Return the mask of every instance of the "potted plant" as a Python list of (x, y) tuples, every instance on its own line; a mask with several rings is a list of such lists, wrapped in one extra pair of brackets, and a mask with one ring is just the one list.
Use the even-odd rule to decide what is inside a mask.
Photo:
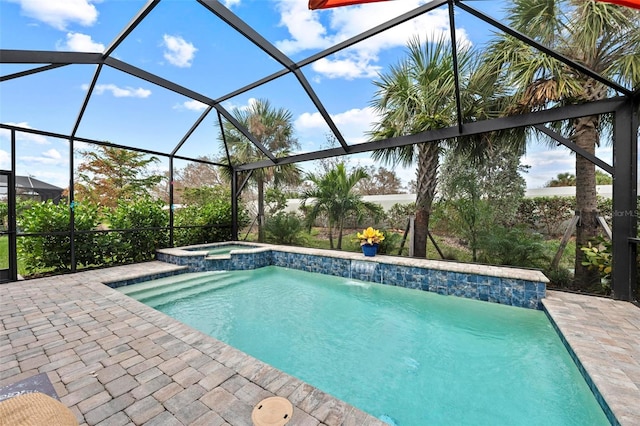
[(361, 233), (357, 233), (357, 238), (359, 241), (362, 249), (365, 256), (374, 256), (376, 255), (379, 243), (384, 240), (384, 234), (378, 230), (371, 227), (369, 227)]

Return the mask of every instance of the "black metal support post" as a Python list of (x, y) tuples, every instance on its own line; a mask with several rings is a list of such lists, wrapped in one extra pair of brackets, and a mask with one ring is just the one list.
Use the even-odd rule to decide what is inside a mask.
[(234, 241), (238, 241), (238, 203), (237, 178), (238, 172), (232, 169), (231, 174), (231, 197), (232, 219), (232, 238)]
[(169, 238), (169, 246), (174, 248), (174, 160), (173, 155), (169, 157)]
[(16, 164), (16, 134), (15, 130), (11, 130), (11, 170), (7, 180), (8, 210), (8, 229), (9, 233), (8, 238), (9, 281), (17, 281), (17, 273), (18, 269), (17, 262), (17, 239), (16, 196), (15, 176)]
[(69, 184), (68, 199), (70, 214), (69, 226), (71, 266), (71, 272), (76, 272), (77, 266), (75, 248), (75, 215), (74, 186), (74, 141), (73, 137), (69, 139)]
[(612, 261), (613, 265), (612, 280), (612, 291), (614, 299), (633, 301), (636, 284), (637, 268), (636, 264), (637, 246), (633, 242), (637, 235), (637, 203), (638, 119), (637, 105), (630, 101), (619, 108), (615, 114), (613, 157), (614, 174), (613, 185), (613, 226)]

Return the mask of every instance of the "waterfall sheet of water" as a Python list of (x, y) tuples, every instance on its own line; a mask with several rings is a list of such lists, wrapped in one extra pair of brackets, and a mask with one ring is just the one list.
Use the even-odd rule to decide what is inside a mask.
[(376, 262), (364, 261), (352, 260), (350, 264), (350, 279), (358, 279), (366, 281), (373, 281), (375, 271), (378, 264)]

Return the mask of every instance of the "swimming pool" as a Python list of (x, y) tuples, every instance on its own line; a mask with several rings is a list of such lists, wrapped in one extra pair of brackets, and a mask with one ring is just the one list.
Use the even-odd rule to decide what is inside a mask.
[(189, 274), (118, 288), (123, 292), (181, 321), (307, 382), (392, 424), (405, 425), (441, 424), (503, 424), (588, 425), (610, 424), (546, 316), (544, 312), (439, 295), (432, 293), (270, 266), (254, 270)]

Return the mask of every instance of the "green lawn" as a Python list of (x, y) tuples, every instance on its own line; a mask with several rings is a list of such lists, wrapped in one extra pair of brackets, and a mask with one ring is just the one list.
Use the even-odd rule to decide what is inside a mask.
[(8, 267), (8, 237), (6, 236), (1, 236), (0, 239), (0, 269), (7, 269)]

